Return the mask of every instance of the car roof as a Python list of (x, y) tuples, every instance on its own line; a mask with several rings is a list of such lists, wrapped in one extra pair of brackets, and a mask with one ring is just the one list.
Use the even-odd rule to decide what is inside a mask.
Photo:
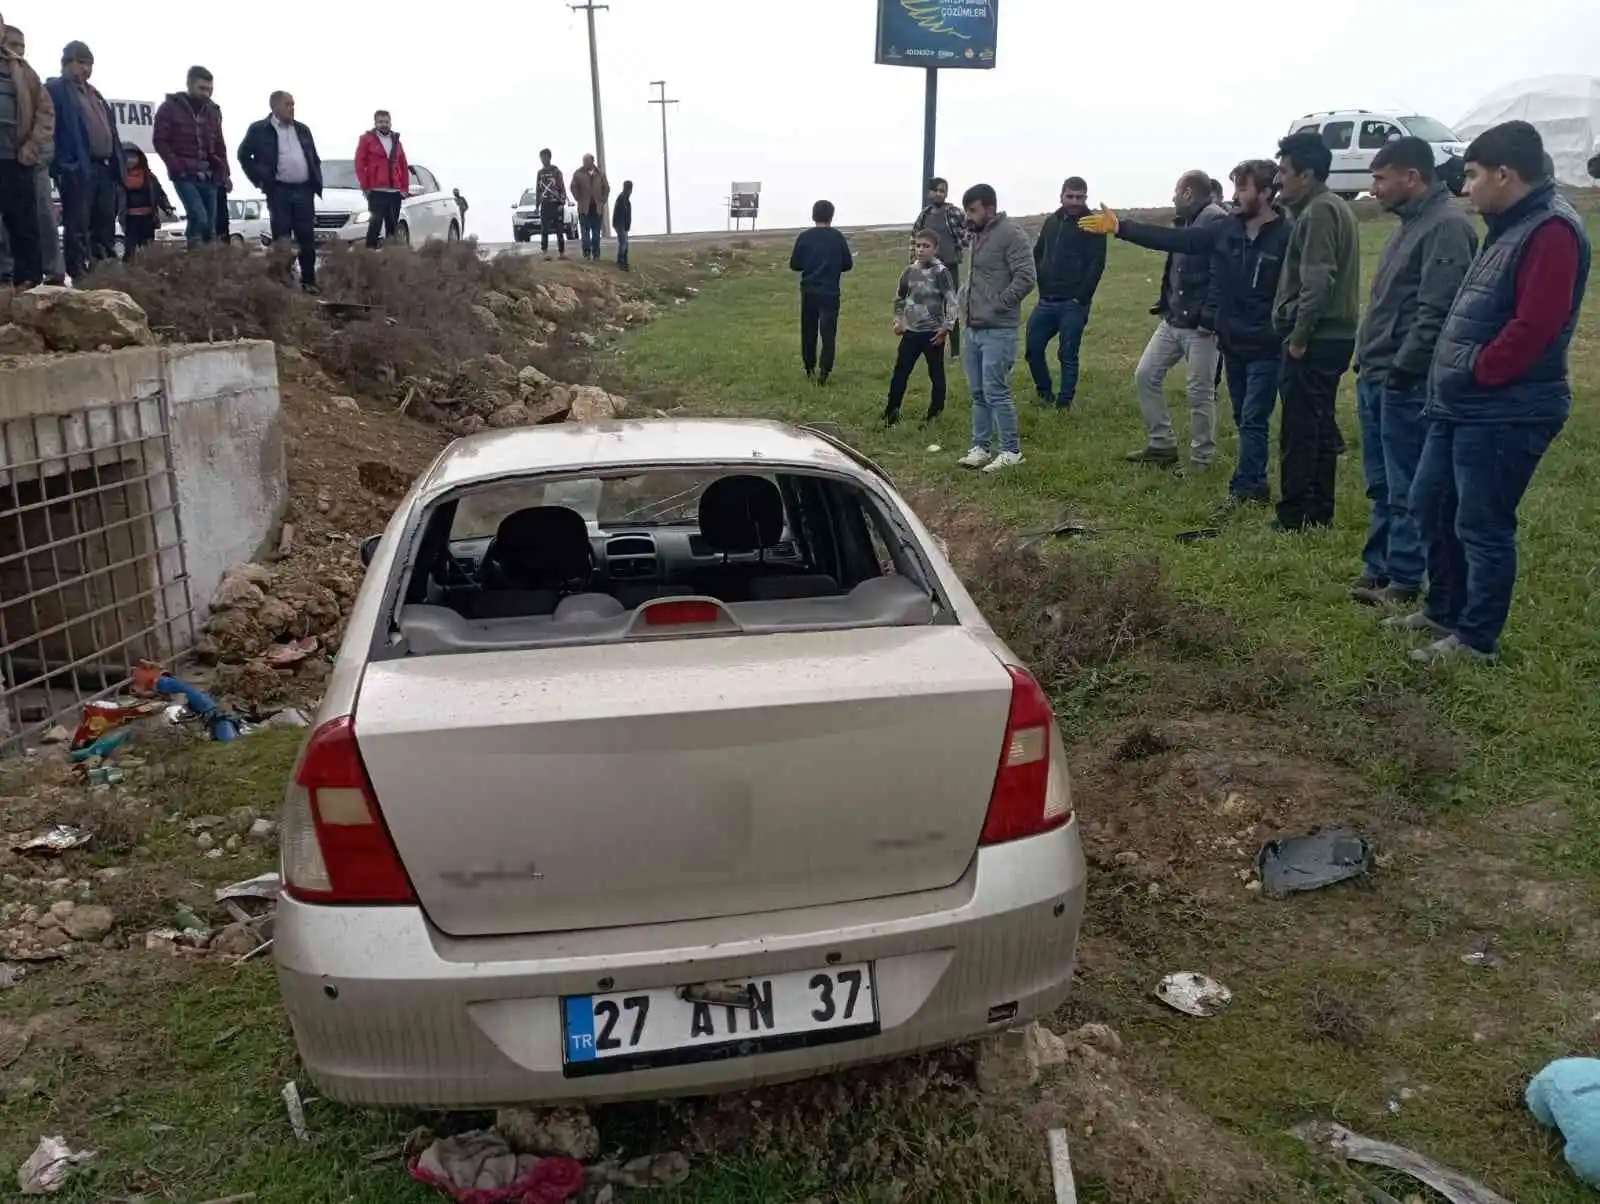
[(513, 476), (581, 470), (598, 473), (651, 465), (740, 464), (758, 468), (764, 464), (839, 472), (858, 477), (869, 475), (872, 469), (818, 433), (777, 421), (708, 418), (623, 420), (596, 425), (560, 423), (478, 433), (458, 439), (440, 454), (422, 483), (421, 494), (431, 497), (454, 489)]
[(1322, 121), (1349, 118), (1373, 118), (1397, 121), (1408, 115), (1395, 110), (1338, 109), (1308, 113), (1295, 120), (1295, 124), (1312, 120)]

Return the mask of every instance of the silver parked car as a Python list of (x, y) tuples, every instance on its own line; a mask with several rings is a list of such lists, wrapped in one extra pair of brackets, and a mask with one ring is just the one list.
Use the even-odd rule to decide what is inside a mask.
[(303, 1061), (324, 1093), (347, 1102), (448, 1108), (652, 1097), (740, 1088), (950, 1044), (1054, 1010), (1070, 988), (1086, 875), (1060, 738), (1045, 693), (990, 629), (928, 532), (875, 466), (822, 433), (772, 422), (705, 420), (540, 426), (475, 435), (452, 443), (413, 486), (382, 535), (363, 548), (369, 564), (324, 701), (287, 791), (282, 828), (284, 892), (274, 929), (282, 992)]

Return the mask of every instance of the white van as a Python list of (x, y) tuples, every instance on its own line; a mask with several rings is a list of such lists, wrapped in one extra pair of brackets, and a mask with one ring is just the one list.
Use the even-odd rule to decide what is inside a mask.
[(1466, 145), (1448, 126), (1430, 117), (1357, 109), (1308, 113), (1290, 124), (1290, 134), (1316, 129), (1332, 153), (1332, 167), (1328, 187), (1349, 201), (1371, 188), (1371, 163), (1377, 152), (1389, 141), (1406, 135), (1420, 138), (1433, 146), (1436, 172), (1455, 194), (1460, 195), (1464, 185), (1464, 166), (1460, 158)]

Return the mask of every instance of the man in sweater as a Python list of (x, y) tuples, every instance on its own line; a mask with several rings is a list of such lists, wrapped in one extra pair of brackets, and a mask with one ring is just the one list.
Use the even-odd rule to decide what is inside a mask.
[(1433, 147), (1417, 137), (1404, 137), (1387, 143), (1372, 160), (1373, 192), (1385, 210), (1400, 218), (1382, 253), (1356, 347), (1358, 413), (1366, 494), (1373, 504), (1369, 532), (1363, 552), (1363, 574), (1352, 589), (1354, 599), (1366, 605), (1409, 604), (1418, 598), (1425, 568), (1421, 534), (1408, 500), (1427, 429), (1423, 413), (1428, 371), (1439, 334), (1477, 247), (1477, 235), (1472, 222), (1459, 210), (1444, 183), (1435, 178)]
[[(1104, 239), (1079, 229), (1079, 220), (1088, 213), (1086, 181), (1074, 175), (1063, 183), (1058, 210), (1047, 217), (1033, 248), (1040, 297), (1026, 327), (1025, 356), (1040, 402), (1065, 411), (1073, 406), (1079, 374), (1079, 353), (1094, 295), (1105, 268), (1106, 250)], [(1051, 339), (1058, 339), (1057, 355), (1060, 369), (1059, 391), (1053, 386), (1046, 354)]]
[(1579, 319), (1591, 265), (1591, 247), (1584, 223), (1544, 171), (1542, 138), (1531, 124), (1513, 120), (1480, 133), (1464, 153), (1467, 195), (1487, 225), (1487, 234), (1454, 300), (1435, 345), (1424, 412), (1429, 428), (1409, 500), (1427, 541), (1428, 595), (1423, 611), (1385, 621), (1391, 629), (1428, 635), (1434, 642), (1410, 654), (1422, 664), (1448, 658), (1494, 661), (1510, 608), (1517, 573), (1517, 509), (1541, 459), (1564, 425), (1573, 402), (1567, 356)]
[(1022, 463), (1016, 408), (1009, 381), (1015, 360), (1023, 299), (1034, 289), (1037, 277), (1031, 245), (1024, 231), (999, 210), (994, 188), (981, 183), (966, 190), (962, 204), (972, 233), (967, 280), (959, 295), (958, 320), (968, 329), (963, 364), (972, 396), (972, 447), (957, 463), (993, 474)]
[(1334, 490), (1341, 440), (1334, 412), (1339, 383), (1351, 363), (1359, 314), (1359, 232), (1351, 208), (1326, 186), (1333, 156), (1319, 133), (1313, 130), (1293, 134), (1279, 141), (1279, 195), (1294, 217), (1274, 304), (1274, 327), (1285, 343), (1282, 378), (1281, 485), (1275, 530), (1290, 532), (1331, 525), (1334, 513)]
[[(937, 240), (937, 257), (949, 272), (958, 289), (960, 282), (960, 266), (963, 252), (968, 245), (971, 237), (962, 208), (948, 201), (948, 183), (943, 177), (933, 177), (928, 184), (927, 203), (912, 225), (913, 255), (916, 236), (924, 230), (932, 232)], [(960, 327), (955, 326), (945, 341), (953, 357), (961, 354)]]
[(113, 111), (90, 81), (95, 58), (86, 43), (73, 40), (62, 49), (61, 74), (46, 84), (56, 113), (54, 149), (51, 170), (62, 198), (65, 269), (74, 282), (87, 275), (98, 261), (115, 257), (115, 224), (121, 175), (121, 148)]
[(572, 198), (578, 210), (582, 252), (585, 260), (599, 261), (601, 255), (601, 239), (605, 211), (610, 195), (609, 182), (592, 154), (585, 154), (580, 167), (571, 180)]
[[(1125, 456), (1130, 463), (1171, 467), (1179, 457), (1171, 416), (1164, 395), (1164, 378), (1180, 362), (1186, 362), (1186, 390), (1190, 412), (1191, 471), (1206, 471), (1215, 456), (1215, 400), (1218, 360), (1209, 253), (1173, 252), (1166, 257), (1157, 304), (1150, 312), (1161, 319), (1139, 361), (1134, 377), (1141, 415), (1148, 431), (1145, 446)], [(1226, 222), (1227, 214), (1210, 200), (1210, 177), (1205, 171), (1191, 170), (1180, 176), (1174, 190), (1175, 225), (1208, 227)]]
[(1115, 212), (1104, 208), (1080, 220), (1080, 227), (1094, 235), (1110, 234), (1139, 246), (1174, 253), (1211, 256), (1210, 275), (1217, 340), (1226, 369), (1239, 442), (1239, 454), (1228, 497), (1215, 516), (1223, 519), (1245, 504), (1270, 502), (1267, 478), (1270, 420), (1275, 405), (1283, 344), (1273, 328), (1272, 313), (1280, 269), (1290, 235), (1290, 223), (1275, 204), (1277, 164), (1265, 159), (1241, 162), (1230, 175), (1236, 189), (1229, 221), (1169, 227), (1120, 220)]
[[(841, 300), (841, 276), (853, 269), (853, 256), (845, 235), (832, 227), (836, 207), (829, 200), (818, 200), (813, 207), (813, 228), (802, 232), (797, 238), (791, 254), (790, 269), (800, 274), (801, 304), (801, 356), (806, 377), (825, 387), (835, 364), (836, 336)], [(820, 365), (817, 353), (819, 335), (821, 342)]]
[(360, 137), (355, 155), (355, 169), (359, 185), (368, 204), (369, 220), (365, 244), (370, 249), (377, 249), (381, 240), (396, 237), (402, 201), (410, 191), (410, 168), (400, 136), (393, 130), (391, 113), (381, 109), (374, 112), (374, 126)]
[(629, 247), (632, 219), (632, 202), (633, 182), (626, 179), (613, 209), (612, 225), (617, 241), (617, 266), (624, 272), (631, 271), (629, 260)]
[(552, 232), (556, 233), (559, 257), (564, 259), (566, 234), (565, 209), (567, 198), (566, 183), (561, 169), (553, 164), (552, 151), (543, 148), (539, 153), (541, 165), (536, 177), (535, 189), (540, 211), (540, 234), (541, 250), (545, 259), (549, 260), (549, 237)]

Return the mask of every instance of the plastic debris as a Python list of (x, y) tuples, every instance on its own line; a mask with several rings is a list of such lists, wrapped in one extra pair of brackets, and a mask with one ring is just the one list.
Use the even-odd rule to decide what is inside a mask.
[(215, 897), (218, 902), (241, 899), (276, 900), (282, 892), (282, 879), (278, 872), (268, 872), (257, 876), (216, 890)]
[(1168, 974), (1161, 979), (1154, 991), (1156, 998), (1179, 1012), (1201, 1018), (1211, 1017), (1223, 1010), (1231, 1002), (1232, 994), (1228, 987), (1198, 972), (1185, 971)]
[(1052, 538), (1070, 537), (1074, 536), (1092, 538), (1100, 536), (1100, 531), (1091, 525), (1075, 519), (1064, 519), (1050, 527), (1025, 534), (1018, 550), (1028, 550)]
[[(95, 754), (87, 751), (114, 730), (129, 722), (160, 711), (163, 707), (159, 700), (139, 699), (112, 699), (87, 702), (82, 708), (79, 723), (71, 738), (70, 747), (76, 760)], [(124, 732), (122, 741), (128, 737)], [(136, 673), (135, 684), (139, 681)]]
[(660, 1187), (674, 1187), (680, 1185), (687, 1179), (691, 1169), (689, 1159), (681, 1152), (674, 1151), (661, 1154), (641, 1156), (620, 1165), (613, 1163), (602, 1163), (589, 1169), (588, 1174), (591, 1180), (603, 1178), (608, 1185), (633, 1189), (646, 1189)]
[(27, 972), (25, 967), (0, 962), (0, 990), (8, 989), (18, 985)]
[(1455, 1171), (1404, 1147), (1364, 1137), (1334, 1123), (1312, 1121), (1295, 1127), (1289, 1132), (1312, 1148), (1319, 1149), (1338, 1158), (1383, 1167), (1404, 1174), (1428, 1186), (1453, 1204), (1511, 1204), (1508, 1200), (1478, 1183)]
[(1372, 869), (1373, 855), (1369, 841), (1347, 829), (1326, 829), (1303, 836), (1269, 841), (1259, 852), (1257, 863), (1264, 892), (1271, 896), (1318, 889), (1365, 875)]
[(22, 1195), (41, 1195), (53, 1193), (60, 1189), (77, 1167), (93, 1159), (97, 1152), (93, 1150), (73, 1151), (61, 1136), (42, 1136), (37, 1147), (17, 1171), (17, 1181)]
[(1600, 1059), (1575, 1057), (1554, 1060), (1534, 1076), (1525, 1093), (1526, 1104), (1540, 1124), (1557, 1129), (1566, 1140), (1564, 1152), (1567, 1163), (1579, 1179), (1591, 1186), (1600, 1187)]
[(106, 758), (111, 756), (132, 738), (133, 732), (125, 727), (108, 732), (92, 742), (72, 749), (68, 754), (69, 760), (75, 763), (83, 762), (93, 758)]
[(308, 636), (303, 638), (273, 644), (262, 653), (261, 658), (265, 663), (275, 668), (287, 667), (302, 662), (319, 649), (319, 643), (315, 637)]
[(1077, 1204), (1078, 1199), (1066, 1132), (1062, 1129), (1050, 1129), (1047, 1134), (1049, 1157), (1056, 1204)]
[(464, 1204), (559, 1204), (574, 1197), (586, 1184), (583, 1165), (572, 1158), (516, 1154), (498, 1132), (474, 1131), (434, 1141), (407, 1167), (413, 1179), (437, 1188)]
[(1221, 534), (1220, 529), (1213, 527), (1207, 527), (1183, 531), (1174, 536), (1175, 540), (1180, 543), (1191, 544), (1219, 538)]
[(291, 1128), (296, 1138), (302, 1142), (310, 1142), (310, 1135), (304, 1113), (304, 1106), (296, 1083), (292, 1079), (283, 1086), (281, 1093)]
[(42, 833), (12, 846), (13, 852), (55, 855), (87, 845), (94, 838), (91, 832), (69, 825), (56, 825)]

